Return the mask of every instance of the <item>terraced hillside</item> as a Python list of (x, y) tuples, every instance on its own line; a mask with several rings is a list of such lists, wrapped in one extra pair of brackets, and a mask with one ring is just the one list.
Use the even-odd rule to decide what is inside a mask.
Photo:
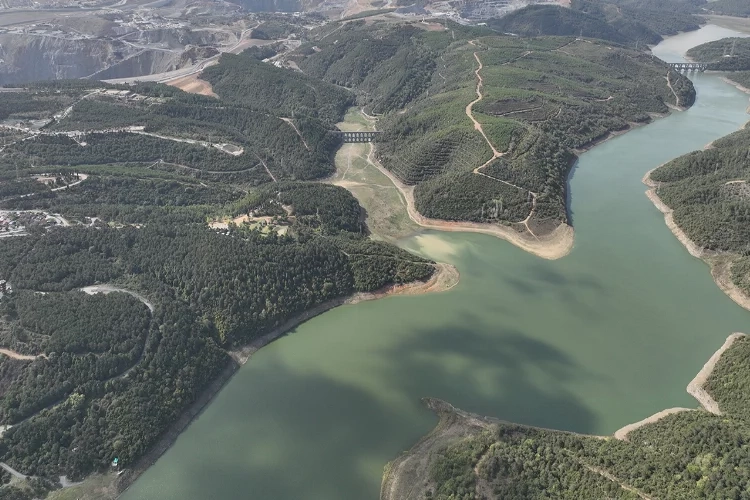
[[(384, 113), (378, 126), (386, 133), (376, 152), (383, 165), (406, 183), (414, 186), (415, 206), (423, 216), (438, 219), (509, 225), (533, 237), (547, 234), (567, 221), (565, 193), (568, 172), (577, 152), (633, 125), (648, 122), (654, 114), (667, 113), (671, 107), (692, 105), (695, 95), (691, 82), (648, 55), (595, 41), (561, 37), (525, 38), (483, 35), (486, 31), (453, 26), (441, 32), (425, 32), (415, 28), (349, 23), (333, 35), (299, 51), (298, 64), (306, 72), (337, 84), (354, 87), (361, 103), (371, 112)], [(353, 53), (367, 54), (367, 61), (354, 67), (347, 62)], [(424, 61), (410, 70), (405, 60)]]

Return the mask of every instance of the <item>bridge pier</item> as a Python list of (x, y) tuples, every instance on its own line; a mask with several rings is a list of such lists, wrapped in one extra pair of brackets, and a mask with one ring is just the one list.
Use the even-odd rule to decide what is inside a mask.
[(698, 62), (694, 62), (690, 63), (669, 63), (669, 67), (674, 70), (680, 72), (687, 72), (691, 71), (702, 72), (706, 71), (708, 67), (708, 63)]
[(341, 138), (344, 143), (363, 143), (374, 142), (381, 138), (382, 132), (370, 131), (332, 131), (333, 134)]

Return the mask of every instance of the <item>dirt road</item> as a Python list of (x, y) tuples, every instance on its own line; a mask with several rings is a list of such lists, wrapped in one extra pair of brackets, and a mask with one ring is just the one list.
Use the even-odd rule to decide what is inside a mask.
[(139, 300), (148, 307), (148, 308), (152, 314), (154, 311), (154, 305), (146, 298), (138, 293), (117, 286), (106, 284), (94, 285), (81, 288), (80, 290), (91, 295), (98, 293), (102, 293), (107, 294), (113, 292), (120, 292), (129, 294)]

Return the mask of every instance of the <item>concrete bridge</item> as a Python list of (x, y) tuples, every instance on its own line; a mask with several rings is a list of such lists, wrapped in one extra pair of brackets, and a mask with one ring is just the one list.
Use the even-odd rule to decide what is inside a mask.
[(705, 71), (708, 67), (708, 63), (698, 62), (694, 62), (690, 63), (669, 63), (670, 68), (679, 71), (694, 71), (701, 72)]
[(363, 132), (357, 131), (358, 132), (340, 131), (333, 131), (332, 133), (337, 136), (341, 138), (344, 143), (360, 143), (375, 142), (382, 136), (382, 132), (378, 132), (370, 131)]

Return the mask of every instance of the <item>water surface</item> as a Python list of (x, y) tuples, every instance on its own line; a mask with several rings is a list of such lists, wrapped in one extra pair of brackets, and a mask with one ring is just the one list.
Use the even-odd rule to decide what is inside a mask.
[[(419, 404), (422, 396), (440, 397), (464, 409), (516, 422), (603, 435), (669, 406), (696, 406), (684, 387), (730, 332), (750, 330), (750, 314), (729, 300), (713, 282), (705, 264), (691, 257), (665, 226), (662, 215), (649, 203), (640, 180), (646, 171), (739, 128), (746, 120), (747, 97), (713, 75), (696, 75), (698, 102), (694, 107), (614, 139), (583, 155), (570, 181), (576, 241), (572, 254), (556, 262), (543, 261), (489, 235), (425, 232), (402, 241), (404, 246), (459, 267), (462, 282), (448, 293), (411, 297), (396, 297), (336, 309), (308, 322), (254, 355), (175, 444), (123, 497), (127, 499), (202, 500), (208, 499), (323, 500), (377, 499), (383, 466), (433, 427), (436, 418)], [(674, 62), (696, 41), (728, 34), (701, 30), (655, 48), (656, 54)]]

